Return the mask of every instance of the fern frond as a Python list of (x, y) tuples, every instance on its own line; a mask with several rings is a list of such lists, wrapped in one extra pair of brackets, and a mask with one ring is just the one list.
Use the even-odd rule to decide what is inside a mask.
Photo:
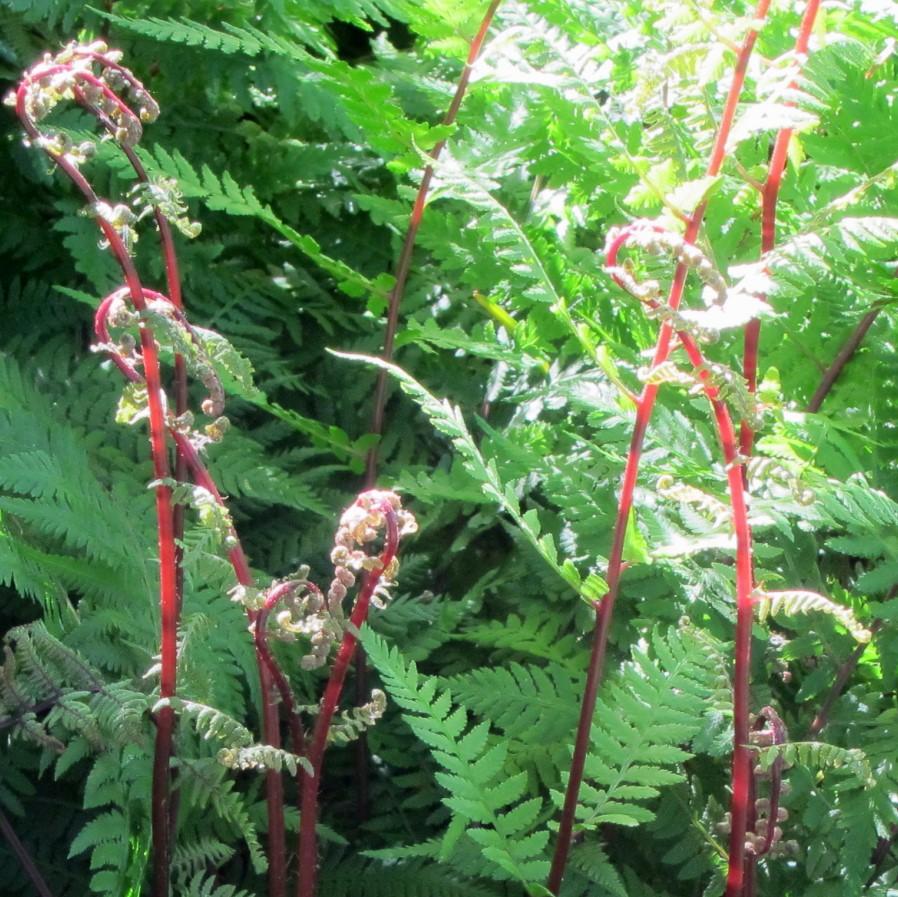
[(801, 590), (771, 591), (763, 590), (758, 593), (758, 599), (761, 604), (761, 619), (765, 617), (767, 613), (793, 615), (820, 612), (831, 616), (849, 631), (856, 641), (863, 643), (869, 642), (872, 637), (871, 631), (859, 622), (850, 608), (839, 604), (819, 593)]
[(580, 685), (564, 668), (550, 664), (546, 668), (512, 663), (507, 667), (483, 667), (450, 678), (447, 683), (453, 695), (465, 706), (503, 730), (507, 737), (521, 739), (539, 744), (548, 739), (566, 741), (576, 724)]
[[(437, 680), (419, 675), (414, 662), (406, 662), (397, 648), (390, 649), (381, 638), (369, 630), (364, 630), (363, 643), (369, 657), (378, 670), (390, 695), (402, 710), (404, 719), (415, 734), (428, 745), (434, 758), (444, 771), (437, 774), (437, 780), (449, 793), (443, 800), (459, 823), (449, 825), (456, 839), (464, 827), (466, 835), (482, 848), (484, 857), (491, 862), (493, 876), (501, 879), (514, 878), (526, 883), (539, 880), (547, 873), (549, 863), (541, 857), (548, 841), (547, 830), (534, 830), (543, 807), (540, 798), (523, 799), (527, 779), (523, 773), (507, 777), (501, 775), (508, 747), (502, 741), (490, 744), (488, 722), (469, 727), (468, 710), (454, 704), (448, 691), (438, 692)], [(447, 839), (443, 846), (448, 853), (453, 846)]]
[(265, 744), (254, 744), (247, 747), (222, 748), (217, 755), (218, 761), (228, 768), (243, 770), (247, 769), (274, 770), (279, 772), (285, 769), (292, 775), (296, 776), (298, 768), (302, 767), (309, 775), (313, 775), (313, 768), (308, 758)]
[[(587, 759), (577, 819), (587, 829), (609, 823), (626, 826), (635, 826), (652, 820), (655, 814), (643, 803), (658, 796), (662, 788), (683, 781), (684, 777), (678, 766), (692, 755), (681, 747), (699, 734), (703, 725), (702, 714), (708, 700), (719, 684), (721, 670), (714, 651), (709, 651), (705, 634), (686, 628), (665, 633), (655, 630), (651, 642), (653, 658), (643, 647), (634, 649), (633, 661), (624, 666), (619, 676), (605, 687), (599, 699), (591, 735), (592, 752)], [(563, 795), (555, 793), (556, 800), (561, 801)]]
[(372, 365), (388, 372), (398, 380), (403, 391), (412, 397), (428, 417), (434, 427), (450, 439), (468, 473), (480, 484), (485, 495), (497, 503), (512, 519), (528, 542), (556, 574), (587, 601), (599, 600), (607, 590), (607, 584), (595, 572), (582, 577), (570, 559), (560, 560), (553, 536), (549, 533), (541, 534), (541, 525), (538, 513), (535, 509), (524, 511), (512, 484), (502, 484), (495, 461), (484, 457), (474, 440), (459, 409), (445, 400), (437, 399), (421, 384), (400, 368), (379, 358), (338, 352), (332, 352), (337, 357)]

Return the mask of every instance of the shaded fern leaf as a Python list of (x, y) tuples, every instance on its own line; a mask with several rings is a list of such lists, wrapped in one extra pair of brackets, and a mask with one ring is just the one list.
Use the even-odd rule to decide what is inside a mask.
[(322, 897), (495, 897), (496, 892), (483, 884), (465, 879), (462, 875), (441, 865), (416, 862), (385, 863), (359, 858), (347, 858), (334, 865), (327, 865), (320, 871), (319, 884)]

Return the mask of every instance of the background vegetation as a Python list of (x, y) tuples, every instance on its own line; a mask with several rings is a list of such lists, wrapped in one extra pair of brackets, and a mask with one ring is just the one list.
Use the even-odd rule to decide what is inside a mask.
[[(390, 706), (368, 735), (367, 794), (360, 788), (354, 747), (332, 749), (323, 786), (322, 896), (534, 894), (547, 874), (586, 670), (593, 613), (587, 599), (600, 595), (634, 411), (628, 396), (650, 377), (663, 383), (646, 446), (586, 778), (565, 895), (721, 894), (732, 726), (733, 538), (714, 423), (686, 365), (647, 370), (658, 324), (602, 270), (608, 230), (639, 217), (674, 227), (706, 196), (710, 203), (699, 243), (733, 284), (760, 255), (759, 192), (777, 129), (794, 127), (780, 199), (778, 241), (761, 341), (762, 419), (749, 481), (759, 587), (816, 592), (832, 601), (826, 614), (799, 597), (761, 613), (753, 632), (752, 711), (774, 705), (791, 733), (781, 852), (758, 863), (759, 895), (895, 895), (896, 721), (898, 534), (894, 261), (898, 239), (898, 26), (892, 2), (824, 2), (800, 78), (789, 56), (803, 4), (775, 1), (760, 33), (721, 176), (703, 177), (738, 47), (753, 13), (744, 2), (507, 1), (500, 6), (454, 128), (441, 125), (485, 4), (442, 0), (123, 1), (98, 9), (74, 0), (0, 0), (0, 86), (5, 94), (28, 65), (76, 35), (107, 35), (164, 110), (141, 144), (148, 169), (176, 178), (203, 233), (178, 242), (190, 319), (223, 335), (253, 363), (255, 388), (230, 384), (228, 437), (207, 455), (262, 584), (307, 564), (324, 583), (337, 516), (362, 486), (376, 370), (326, 350), (378, 355), (394, 268), (427, 152), (447, 137), (417, 244), (397, 341), (397, 362), (428, 390), (390, 391), (378, 482), (401, 490), (421, 529), (405, 547), (397, 599), (372, 617), (366, 648)], [(0, 119), (0, 607), (6, 649), (0, 677), (0, 893), (35, 893), (8, 832), (14, 831), (55, 895), (137, 894), (146, 889), (154, 675), (158, 622), (152, 476), (144, 430), (116, 423), (119, 374), (90, 348), (92, 308), (119, 280), (78, 200), (4, 113)], [(185, 722), (178, 730), (179, 821), (174, 863), (175, 894), (264, 893), (263, 777), (217, 763), (221, 744)], [(214, 706), (258, 732), (258, 684), (243, 609), (230, 600), (231, 572), (199, 523), (189, 524), (178, 664), (183, 698)], [(747, 302), (695, 320), (719, 332), (706, 354), (739, 372)], [(866, 315), (870, 330), (816, 413), (805, 413), (828, 367)], [(316, 703), (322, 675), (299, 669), (295, 645), (277, 648), (302, 703)], [(91, 173), (109, 196), (128, 190), (127, 173), (106, 145)], [(137, 256), (149, 284), (163, 276), (148, 223)], [(670, 262), (632, 254), (634, 274), (669, 280)], [(737, 377), (726, 394), (737, 420), (747, 411)], [(68, 111), (61, 124), (78, 133), (86, 120)], [(691, 281), (686, 306), (703, 307)]]

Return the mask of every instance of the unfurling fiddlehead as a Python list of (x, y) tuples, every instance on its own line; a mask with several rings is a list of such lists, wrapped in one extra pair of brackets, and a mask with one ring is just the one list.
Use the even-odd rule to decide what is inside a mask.
[[(224, 508), (223, 500), (201, 461), (197, 445), (184, 430), (187, 408), (186, 360), (179, 348), (191, 345), (191, 331), (184, 315), (170, 219), (180, 229), (194, 236), (198, 229), (184, 219), (184, 208), (170, 184), (149, 179), (134, 149), (141, 137), (143, 124), (158, 117), (158, 105), (143, 85), (121, 63), (121, 54), (98, 41), (88, 45), (72, 44), (29, 69), (11, 100), (31, 143), (43, 150), (79, 189), (102, 234), (104, 248), (109, 249), (123, 273), (125, 285), (100, 303), (94, 324), (99, 340), (137, 394), (136, 417), (148, 417), (153, 464), (160, 567), (161, 647), (160, 706), (157, 711), (152, 804), (153, 854), (153, 885), (155, 897), (169, 897), (171, 843), (170, 771), (174, 720), (170, 699), (176, 694), (177, 630), (180, 607), (180, 556), (176, 542), (181, 536), (181, 505), (173, 503), (173, 487), (185, 480), (188, 468), (197, 486), (211, 497), (209, 506)], [(91, 140), (75, 144), (64, 132), (47, 128), (43, 121), (62, 101), (74, 101), (96, 117), (108, 137), (117, 143), (131, 164), (142, 187), (136, 197), (138, 208), (100, 198), (80, 168), (97, 149)], [(135, 223), (150, 210), (160, 232), (169, 296), (144, 288), (131, 255), (137, 238)], [(282, 799), (279, 773), (268, 771), (270, 889), (273, 897), (283, 897), (286, 891)], [(163, 387), (154, 326), (161, 314), (187, 335), (181, 346), (175, 346), (175, 407), (172, 413)], [(277, 709), (271, 700), (270, 670), (260, 660), (265, 738), (273, 747), (279, 744)], [(242, 548), (225, 515), (228, 554), (240, 584), (250, 586), (253, 580)], [(201, 376), (212, 394), (204, 411), (220, 413), (221, 391), (214, 377)], [(137, 326), (139, 343), (127, 334), (116, 347), (109, 338), (109, 325)], [(171, 436), (178, 454), (174, 480), (170, 475), (167, 435)], [(207, 441), (225, 429), (220, 417), (206, 428)]]

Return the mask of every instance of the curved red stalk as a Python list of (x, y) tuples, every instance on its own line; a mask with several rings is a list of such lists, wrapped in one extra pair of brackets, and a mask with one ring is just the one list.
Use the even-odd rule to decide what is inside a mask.
[[(283, 807), (283, 784), (281, 774), (271, 769), (266, 771), (266, 796), (268, 829), (269, 897), (286, 897), (286, 849)], [(256, 641), (257, 661), (262, 699), (262, 718), (263, 738), (266, 744), (276, 747), (281, 745), (277, 707), (270, 698), (274, 684), (284, 696), (282, 683), (287, 683), (270, 653), (264, 655), (260, 652)], [(185, 470), (189, 470), (195, 483), (209, 492), (220, 507), (227, 507), (225, 502), (195, 447), (186, 435), (169, 424), (169, 432), (185, 465)], [(106, 345), (111, 359), (130, 382), (143, 382), (143, 376), (109, 346), (108, 315), (111, 305), (121, 294), (120, 289), (106, 297), (99, 305), (95, 315), (95, 333), (101, 344)], [(228, 557), (239, 585), (253, 586), (253, 578), (243, 547), (233, 526), (229, 534), (234, 544), (228, 551)], [(168, 301), (167, 297), (150, 290), (144, 290), (144, 295), (151, 299)], [(247, 617), (251, 626), (258, 627), (257, 613), (247, 608)], [(295, 749), (296, 739), (292, 710), (288, 718)], [(175, 316), (189, 328), (181, 312)]]
[[(734, 655), (734, 745), (732, 763), (731, 830), (729, 852), (730, 862), (726, 895), (730, 897), (741, 895), (745, 876), (745, 839), (752, 796), (752, 753), (749, 747), (749, 682), (751, 638), (753, 615), (753, 578), (752, 543), (747, 509), (746, 488), (737, 438), (728, 407), (721, 399), (719, 389), (713, 382), (700, 349), (691, 334), (680, 331), (677, 336), (700, 381), (713, 410), (727, 476), (731, 510), (736, 540), (736, 625)], [(618, 251), (638, 229), (636, 225), (624, 229), (609, 246), (606, 255), (606, 266), (615, 267)], [(650, 302), (651, 306), (657, 308), (658, 303)], [(653, 230), (664, 230), (656, 225)]]
[[(160, 697), (173, 698), (176, 689), (177, 627), (180, 610), (179, 550), (176, 544), (180, 513), (172, 507), (166, 440), (166, 411), (157, 348), (151, 329), (143, 321), (139, 326), (144, 373), (143, 377), (113, 352), (114, 361), (128, 380), (143, 379), (147, 384), (151, 450), (154, 469), (160, 568), (161, 651)], [(154, 897), (168, 897), (170, 888), (171, 832), (172, 828), (171, 767), (174, 715), (170, 705), (157, 711), (152, 790), (153, 888)], [(270, 769), (266, 777), (269, 830), (269, 873), (270, 897), (286, 897), (286, 859), (283, 816), (283, 789), (280, 774)], [(39, 64), (27, 73), (16, 93), (16, 111), (30, 140), (37, 141), (42, 135), (25, 108), (26, 93), (33, 83), (65, 72), (98, 89), (127, 116), (138, 118), (122, 100), (91, 72), (59, 64)], [(130, 300), (138, 312), (146, 311), (145, 292), (126, 247), (113, 226), (100, 217), (97, 222), (124, 275)], [(170, 227), (157, 208), (154, 212), (160, 228), (168, 283), (176, 309), (182, 307), (179, 272)], [(263, 703), (263, 731), (266, 742), (277, 747), (280, 743), (277, 709), (271, 700), (272, 680), (267, 665), (258, 663)], [(76, 186), (92, 207), (100, 199), (74, 163), (45, 146), (44, 150)], [(252, 585), (252, 577), (240, 544), (229, 553), (240, 584)], [(179, 407), (187, 408), (186, 368), (183, 358), (176, 359), (176, 387)], [(194, 465), (202, 466), (190, 442), (175, 435), (179, 453), (179, 469), (184, 472), (188, 464), (185, 448), (192, 450)], [(143, 87), (125, 69), (101, 54), (89, 52), (89, 57), (124, 74), (131, 84)], [(131, 147), (122, 147), (140, 179), (146, 180), (146, 173)], [(96, 115), (98, 111), (76, 85), (75, 98)], [(103, 326), (113, 297), (101, 304)], [(111, 122), (102, 112), (96, 116), (107, 129)], [(213, 483), (211, 491), (222, 501)], [(212, 481), (206, 472), (204, 486)]]
[[(770, 768), (770, 790), (767, 830), (762, 844), (756, 851), (756, 856), (763, 856), (769, 852), (774, 842), (775, 829), (782, 790), (782, 774), (784, 765), (783, 756), (778, 756), (773, 762)], [(771, 706), (765, 706), (758, 715), (754, 728), (762, 731), (766, 722), (769, 727), (772, 745), (781, 745), (787, 742), (787, 734), (785, 726), (778, 714)]]
[(366, 619), (371, 598), (383, 574), (396, 556), (399, 539), (398, 521), (395, 511), (387, 501), (382, 506), (387, 528), (384, 545), (376, 567), (368, 572), (356, 599), (330, 674), (312, 733), (308, 755), (313, 771), (312, 776), (304, 771), (302, 775), (301, 813), (298, 851), (299, 871), (297, 897), (315, 897), (317, 874), (317, 845), (316, 828), (318, 816), (318, 794), (330, 726), (337, 709), (346, 677), (358, 640), (357, 634)]
[[(413, 251), (434, 172), (433, 164), (427, 164), (416, 197), (395, 272), (395, 284), (390, 294), (382, 357), (386, 361), (392, 361), (395, 336), (398, 325), (399, 311), (409, 273)], [(454, 123), (468, 86), (473, 67), (480, 52), (495, 13), (502, 0), (491, 0), (478, 29), (470, 45), (468, 55), (453, 97), (442, 124), (448, 127)], [(378, 374), (375, 390), (373, 411), (369, 432), (379, 436), (382, 432), (386, 394), (387, 378), (386, 370), (381, 369)], [(367, 458), (365, 489), (372, 489), (376, 483), (377, 460), (377, 448), (372, 446)], [(445, 145), (446, 140), (440, 140), (429, 153), (433, 163), (437, 161)]]
[[(634, 426), (620, 493), (607, 575), (608, 593), (595, 603), (596, 621), (592, 649), (558, 835), (547, 887), (554, 894), (558, 894), (567, 863), (580, 787), (589, 746), (589, 736), (598, 688), (602, 679), (606, 646), (614, 605), (618, 595), (626, 530), (630, 515), (644, 440), (658, 390), (658, 385), (646, 384), (638, 399)], [(709, 177), (719, 173), (726, 155), (726, 146), (745, 78), (748, 64), (758, 33), (755, 28), (747, 33), (740, 50), (715, 142), (706, 171)], [(651, 366), (656, 367), (668, 358), (673, 332), (671, 324), (665, 320), (661, 327)], [(667, 299), (667, 306), (674, 311), (679, 307), (687, 273), (686, 265), (678, 264)], [(684, 238), (685, 243), (695, 243), (708, 203), (704, 200), (689, 217)], [(761, 22), (766, 16), (771, 0), (760, 0), (755, 11), (755, 20)]]
[[(280, 600), (295, 592), (297, 583), (284, 583), (277, 586), (268, 593), (263, 606), (255, 616), (253, 632), (257, 655), (262, 661), (261, 669), (266, 668), (279, 693), (286, 712), (291, 740), (291, 749), (294, 754), (301, 755), (305, 750), (305, 738), (301, 721), (292, 690), (288, 681), (270, 651), (267, 640), (267, 621), (270, 613)], [(297, 770), (297, 809), (301, 811), (303, 789), (302, 784), (302, 772)], [(307, 582), (305, 586), (317, 590), (317, 587)], [(286, 879), (283, 884), (286, 891)], [(282, 834), (281, 843), (285, 842)]]
[[(761, 251), (762, 257), (776, 246), (776, 216), (778, 196), (787, 159), (788, 147), (794, 130), (786, 128), (778, 132), (769, 163), (767, 176), (762, 188), (762, 210)], [(743, 372), (749, 391), (753, 394), (756, 390), (760, 329), (760, 319), (754, 319), (745, 326), (743, 357)], [(820, 5), (820, 0), (809, 0), (799, 30), (794, 49), (795, 56), (807, 55), (810, 36)], [(754, 432), (750, 422), (744, 420), (741, 425), (740, 451), (747, 458), (752, 456)], [(795, 87), (795, 82), (791, 82), (790, 89)]]
[[(174, 697), (176, 688), (177, 635), (178, 620), (176, 558), (170, 487), (166, 483), (169, 477), (166, 437), (165, 409), (158, 355), (152, 331), (143, 322), (140, 327), (141, 350), (147, 388), (150, 424), (150, 441), (154, 475), (159, 484), (155, 487), (160, 572), (161, 652), (160, 696), (164, 699)], [(153, 796), (152, 807), (154, 891), (157, 897), (168, 897), (170, 874), (170, 769), (174, 716), (172, 708), (166, 705), (156, 713), (157, 726), (153, 770)], [(146, 309), (142, 286), (134, 264), (116, 230), (101, 217), (97, 222), (124, 275), (132, 304), (139, 312)], [(92, 207), (100, 200), (79, 170), (62, 155), (45, 150), (76, 186)], [(26, 76), (17, 93), (16, 111), (31, 140), (38, 140), (40, 133), (25, 111), (25, 97), (31, 78)], [(38, 69), (37, 78), (45, 74)]]
[(263, 606), (256, 614), (254, 630), (254, 642), (259, 656), (268, 668), (286, 710), (291, 734), (291, 749), (294, 754), (300, 755), (305, 751), (304, 735), (299, 714), (290, 684), (271, 653), (267, 637), (267, 622), (271, 612), (280, 601), (295, 593), (300, 585), (320, 594), (319, 588), (308, 582), (300, 584), (293, 582), (286, 582), (273, 587), (266, 596)]

